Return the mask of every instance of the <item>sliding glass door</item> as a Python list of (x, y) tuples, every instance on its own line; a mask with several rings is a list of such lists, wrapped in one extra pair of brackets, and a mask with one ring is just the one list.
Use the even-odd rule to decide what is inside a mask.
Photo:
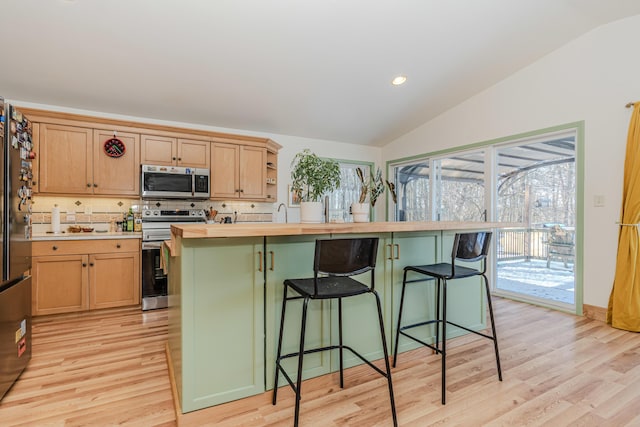
[(490, 268), (494, 291), (499, 294), (574, 311), (577, 306), (576, 275), (578, 214), (578, 126), (567, 126), (556, 130), (542, 131), (523, 137), (503, 138), (498, 141), (478, 144), (474, 147), (390, 162), (388, 172), (397, 192), (397, 203), (390, 202), (390, 219), (398, 221), (493, 221), (515, 224), (520, 226), (500, 230), (494, 235), (495, 264)]

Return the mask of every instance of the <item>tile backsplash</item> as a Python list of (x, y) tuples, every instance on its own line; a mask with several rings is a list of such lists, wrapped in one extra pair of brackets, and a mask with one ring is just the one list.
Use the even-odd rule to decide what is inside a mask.
[(207, 211), (213, 209), (218, 211), (217, 220), (226, 216), (236, 217), (238, 222), (273, 222), (273, 203), (246, 202), (234, 201), (214, 201), (144, 200), (137, 200), (114, 198), (55, 197), (34, 195), (31, 220), (34, 226), (51, 224), (51, 209), (57, 205), (60, 209), (60, 221), (64, 228), (65, 224), (108, 224), (112, 219), (119, 220), (131, 207), (134, 212), (141, 211), (143, 206), (147, 206), (162, 209), (203, 209)]

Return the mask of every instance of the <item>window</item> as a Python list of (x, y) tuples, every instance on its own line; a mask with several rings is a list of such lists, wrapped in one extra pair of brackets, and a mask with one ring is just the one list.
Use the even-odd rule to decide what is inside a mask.
[(356, 168), (361, 168), (366, 176), (369, 176), (372, 164), (368, 163), (350, 163), (343, 161), (339, 161), (341, 174), (341, 181), (340, 188), (329, 195), (329, 217), (330, 221), (334, 221), (354, 222), (350, 211), (351, 203), (358, 202), (360, 195), (360, 181), (356, 172)]

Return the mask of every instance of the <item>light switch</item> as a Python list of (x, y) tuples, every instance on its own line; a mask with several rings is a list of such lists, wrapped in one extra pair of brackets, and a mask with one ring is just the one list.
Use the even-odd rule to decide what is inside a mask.
[(605, 196), (603, 195), (594, 195), (594, 201), (593, 203), (594, 207), (604, 207), (605, 205)]

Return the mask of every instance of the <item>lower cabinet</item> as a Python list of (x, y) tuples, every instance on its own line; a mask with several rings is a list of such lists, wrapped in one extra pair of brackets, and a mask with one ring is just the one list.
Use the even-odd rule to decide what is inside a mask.
[(32, 242), (32, 272), (33, 280), (32, 307), (34, 315), (54, 314), (140, 304), (140, 244), (138, 239), (109, 239), (107, 240), (66, 240)]
[(192, 411), (264, 392), (264, 292), (263, 237), (246, 237), (242, 238), (208, 239), (185, 239), (180, 249), (180, 257), (171, 257), (169, 263), (169, 325), (179, 325), (179, 330), (169, 326), (169, 345), (174, 375), (183, 413)]

